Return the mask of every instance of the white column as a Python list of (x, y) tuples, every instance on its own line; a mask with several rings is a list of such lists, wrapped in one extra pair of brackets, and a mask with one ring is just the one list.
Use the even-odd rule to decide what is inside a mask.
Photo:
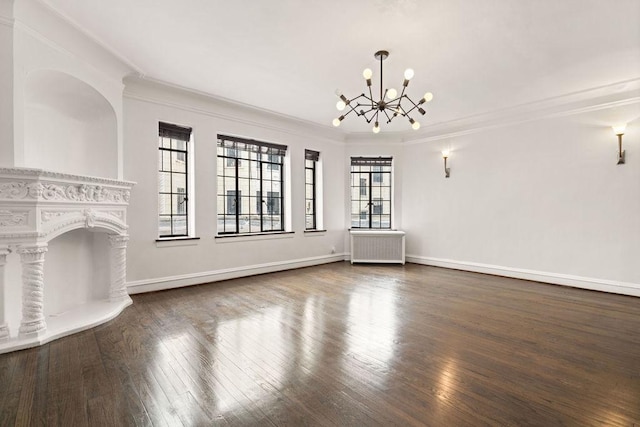
[(6, 300), (5, 289), (4, 291), (5, 278), (4, 267), (6, 263), (6, 257), (9, 252), (7, 247), (0, 247), (0, 342), (3, 341), (8, 340), (10, 336), (9, 329), (6, 323), (4, 307), (4, 303)]
[(20, 246), (17, 252), (20, 254), (22, 266), (22, 280), (23, 284), (22, 297), (22, 318), (19, 330), (20, 335), (30, 335), (43, 333), (46, 329), (46, 324), (44, 314), (44, 257), (47, 250), (47, 244), (43, 243), (30, 246)]
[(110, 247), (110, 286), (109, 297), (111, 302), (126, 300), (130, 299), (126, 288), (126, 249), (129, 238), (127, 235), (109, 235)]

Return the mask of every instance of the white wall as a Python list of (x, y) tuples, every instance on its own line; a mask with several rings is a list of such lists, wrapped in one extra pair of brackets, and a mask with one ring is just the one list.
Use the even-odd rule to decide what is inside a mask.
[[(639, 124), (640, 104), (636, 102), (629, 105), (548, 118), (460, 135), (407, 144), (404, 155), (402, 212), (404, 228), (407, 232), (407, 253), (410, 260), (423, 263), (587, 287), (597, 289), (640, 295), (640, 140)], [(628, 164), (617, 166), (617, 139), (609, 126), (619, 122), (630, 122), (624, 141)], [(441, 150), (450, 147), (451, 177), (445, 180)]]
[(0, 0), (0, 95), (0, 135), (0, 166), (13, 166), (13, 54), (13, 0)]
[[(57, 114), (62, 116), (61, 124), (69, 124), (74, 120), (87, 123), (71, 126), (72, 134), (82, 133), (87, 126), (99, 128), (105, 124), (104, 115), (105, 108), (101, 106), (100, 117), (96, 116), (94, 107), (101, 102), (108, 105), (115, 118), (109, 126), (109, 149), (105, 149), (106, 142), (99, 141), (97, 150), (92, 145), (92, 139), (84, 137), (83, 144), (78, 142), (71, 144), (73, 165), (67, 165), (72, 160), (57, 159), (56, 164), (63, 164), (54, 170), (62, 169), (66, 172), (122, 179), (122, 77), (132, 71), (130, 67), (66, 22), (38, 1), (22, 1), (15, 4), (15, 22), (13, 36), (13, 127), (14, 131), (13, 144), (14, 166), (51, 168), (48, 158), (35, 155), (43, 146), (60, 144), (55, 132), (67, 130), (69, 126), (57, 128), (52, 120), (33, 121), (43, 116), (33, 113), (44, 104), (47, 108), (57, 110)], [(48, 135), (33, 134), (35, 127), (54, 128), (46, 140), (42, 141)], [(103, 154), (108, 151), (103, 167), (93, 164), (96, 154)], [(92, 92), (103, 100), (87, 104), (87, 94)], [(50, 94), (39, 94), (33, 92), (48, 87)], [(61, 99), (60, 105), (56, 105), (52, 100)], [(58, 81), (50, 76), (62, 76)], [(86, 114), (93, 114), (87, 122)], [(39, 78), (45, 72), (47, 79)], [(83, 163), (90, 166), (82, 168)]]
[[(346, 249), (344, 243), (345, 225), (343, 211), (346, 184), (344, 170), (344, 145), (330, 133), (320, 127), (241, 107), (154, 83), (132, 79), (127, 81), (125, 100), (125, 177), (138, 183), (132, 192), (128, 218), (130, 229), (127, 262), (127, 278), (131, 292), (205, 282), (224, 278), (333, 261), (343, 259)], [(287, 145), (290, 166), (291, 204), (292, 234), (255, 237), (233, 237), (216, 239), (216, 146), (218, 133), (239, 136)], [(157, 244), (158, 185), (157, 181), (158, 125), (160, 121), (193, 127), (194, 152), (190, 157), (194, 167), (195, 187), (190, 189), (191, 199), (195, 201), (195, 212), (190, 212), (190, 218), (195, 220), (196, 235), (200, 240)], [(324, 213), (324, 233), (304, 233), (304, 152), (306, 148), (318, 151), (323, 160)]]
[(44, 298), (45, 316), (58, 316), (82, 304), (96, 300), (104, 300), (108, 298), (109, 282), (109, 244), (106, 233), (94, 232), (83, 229), (77, 229), (59, 236), (49, 242), (44, 271), (46, 281), (44, 289)]

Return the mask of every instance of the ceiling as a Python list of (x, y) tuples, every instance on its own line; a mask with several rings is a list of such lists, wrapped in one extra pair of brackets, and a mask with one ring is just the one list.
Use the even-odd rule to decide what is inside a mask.
[[(428, 90), (435, 95), (424, 117), (419, 117), (423, 131), (431, 126), (640, 77), (640, 0), (285, 0), (181, 0), (41, 0), (125, 61), (144, 76), (329, 127), (337, 115), (335, 89), (341, 89), (347, 97), (355, 97), (366, 89), (361, 70), (373, 68), (374, 91), (378, 91), (379, 66), (373, 54), (382, 48), (391, 54), (384, 64), (384, 86), (400, 89), (405, 67), (416, 70), (407, 92), (416, 101)], [(340, 128), (347, 132), (369, 132), (372, 127), (361, 118), (348, 116)], [(383, 131), (406, 131), (410, 124), (402, 118), (382, 127)]]

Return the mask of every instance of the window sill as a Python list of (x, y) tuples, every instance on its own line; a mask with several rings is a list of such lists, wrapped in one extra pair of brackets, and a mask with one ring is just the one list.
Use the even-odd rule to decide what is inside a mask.
[(200, 238), (198, 237), (170, 237), (168, 238), (162, 238), (156, 239), (155, 244), (156, 242), (156, 247), (160, 248), (165, 247), (188, 246), (198, 245)]
[(294, 232), (288, 232), (273, 232), (259, 233), (243, 234), (223, 235), (215, 236), (216, 243), (226, 243), (262, 240), (282, 239), (289, 238), (293, 238)]
[(305, 230), (304, 233), (304, 235), (308, 237), (319, 236), (323, 235), (328, 231), (326, 230)]

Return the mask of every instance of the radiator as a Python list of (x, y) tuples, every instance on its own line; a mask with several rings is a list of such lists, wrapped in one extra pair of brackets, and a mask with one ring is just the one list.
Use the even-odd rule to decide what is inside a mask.
[(401, 231), (381, 230), (382, 231), (364, 230), (350, 230), (351, 250), (351, 263), (405, 263), (405, 232)]

